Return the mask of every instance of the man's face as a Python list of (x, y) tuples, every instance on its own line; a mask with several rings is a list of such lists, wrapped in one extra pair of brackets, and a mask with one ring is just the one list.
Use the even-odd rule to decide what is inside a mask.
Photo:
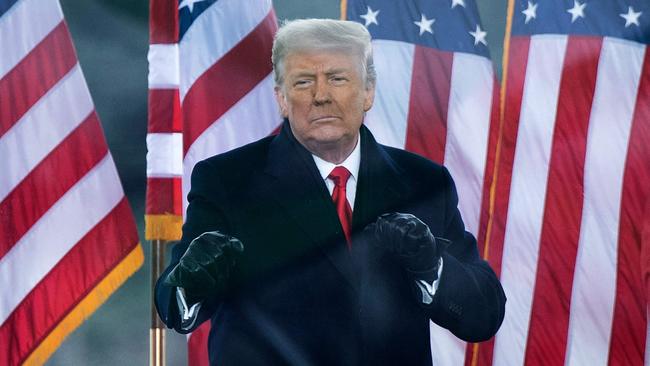
[(281, 87), (276, 87), (276, 96), (283, 116), (288, 118), (293, 133), (299, 142), (312, 152), (342, 148), (354, 148), (365, 111), (369, 110), (372, 105), (374, 97), (374, 86), (366, 87), (363, 77), (359, 57), (342, 52), (322, 52), (291, 53), (284, 61), (284, 79)]

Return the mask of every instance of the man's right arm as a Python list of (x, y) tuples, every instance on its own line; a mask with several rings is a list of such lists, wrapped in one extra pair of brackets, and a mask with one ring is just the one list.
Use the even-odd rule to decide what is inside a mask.
[(211, 173), (214, 171), (208, 162), (204, 161), (197, 164), (193, 170), (191, 182), (192, 188), (188, 196), (189, 203), (181, 241), (173, 247), (170, 263), (158, 280), (155, 287), (155, 303), (160, 317), (167, 326), (176, 330), (181, 333), (189, 333), (212, 316), (218, 305), (217, 297), (212, 297), (203, 302), (195, 322), (192, 327), (185, 329), (181, 326), (182, 311), (178, 307), (176, 287), (168, 286), (163, 283), (169, 274), (178, 264), (181, 258), (186, 252), (191, 242), (205, 232), (215, 231), (228, 232), (230, 228), (222, 207), (218, 203), (220, 194), (219, 184)]

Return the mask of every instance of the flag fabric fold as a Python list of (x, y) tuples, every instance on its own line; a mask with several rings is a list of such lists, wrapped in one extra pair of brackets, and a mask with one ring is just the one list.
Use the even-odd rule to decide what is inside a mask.
[[(150, 111), (148, 148), (147, 239), (175, 240), (180, 237), (181, 216), (186, 206), (185, 196), (189, 190), (189, 177), (194, 164), (209, 156), (229, 150), (273, 133), (281, 123), (273, 92), (273, 80), (270, 56), (273, 35), (277, 27), (271, 1), (257, 1), (245, 7), (233, 0), (182, 1), (178, 4), (155, 0), (151, 2), (150, 93)], [(379, 75), (375, 105), (366, 118), (366, 122), (380, 142), (414, 151), (447, 165), (456, 180), (461, 197), (461, 210), (469, 230), (481, 238), (485, 235), (487, 195), (483, 189), (490, 186), (496, 142), (499, 89), (488, 54), (486, 35), (479, 20), (476, 3), (460, 0), (444, 5), (423, 2), (358, 1), (342, 2), (342, 14), (349, 19), (363, 23), (372, 34), (375, 60)], [(468, 347), (445, 330), (432, 325), (434, 362), (463, 363)], [(189, 339), (189, 360), (191, 365), (207, 364), (206, 332), (210, 325), (204, 324)], [(453, 31), (455, 39), (438, 36)]]
[(647, 51), (650, 22), (642, 16), (650, 13), (648, 1), (553, 1), (545, 2), (513, 0), (509, 2), (508, 30), (504, 61), (505, 95), (497, 171), (495, 202), (488, 240), (491, 261), (500, 275), (508, 300), (505, 320), (495, 339), (480, 347), (477, 365), (647, 365), (647, 304), (642, 277), (648, 270), (647, 259), (642, 261), (642, 232), (649, 213), (645, 208), (650, 196), (650, 151), (647, 146), (650, 123), (650, 56)]
[[(381, 143), (413, 151), (447, 166), (458, 185), (461, 213), (468, 229), (477, 236), (482, 253), (502, 279), (508, 298), (506, 320), (494, 340), (477, 345), (466, 345), (441, 328), (431, 324), (431, 348), (434, 365), (601, 364), (643, 364), (646, 357), (647, 303), (644, 297), (648, 267), (647, 235), (650, 154), (647, 147), (650, 106), (647, 37), (649, 4), (633, 0), (624, 6), (616, 2), (510, 1), (504, 63), (504, 91), (499, 88), (488, 53), (486, 31), (482, 28), (475, 2), (468, 0), (394, 2), (381, 0), (349, 1), (341, 1), (342, 17), (362, 23), (371, 33), (378, 77), (375, 104), (364, 121)], [(152, 1), (150, 64), (150, 113), (148, 147), (147, 237), (154, 239), (178, 239), (190, 174), (197, 161), (273, 133), (280, 121), (274, 99), (269, 50), (277, 25), (270, 0), (244, 8), (234, 0), (173, 2)], [(207, 363), (205, 332), (190, 337), (190, 363), (194, 365)]]
[(66, 337), (99, 307), (143, 263), (143, 255), (131, 209), (125, 196), (82, 73), (58, 0), (21, 0), (0, 2), (0, 138), (0, 255), (0, 345), (0, 365), (43, 364)]

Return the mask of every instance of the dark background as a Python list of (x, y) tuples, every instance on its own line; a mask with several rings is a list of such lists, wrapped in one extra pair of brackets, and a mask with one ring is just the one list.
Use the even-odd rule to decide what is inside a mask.
[[(150, 312), (150, 247), (143, 234), (144, 203), (146, 184), (146, 159), (147, 102), (148, 0), (61, 0), (64, 13), (75, 44), (79, 59), (126, 193), (134, 213), (145, 253), (145, 264), (84, 323), (68, 338), (46, 364), (53, 365), (142, 365), (148, 364)], [(506, 10), (506, 0), (477, 0), (492, 57), (500, 76), (502, 49)], [(273, 0), (278, 20), (310, 17), (327, 18), (340, 18), (340, 0)], [(186, 365), (185, 336), (167, 332), (167, 365)]]

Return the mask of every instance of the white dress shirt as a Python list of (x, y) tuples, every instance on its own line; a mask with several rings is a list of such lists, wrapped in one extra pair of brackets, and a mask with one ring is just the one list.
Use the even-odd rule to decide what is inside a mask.
[(349, 156), (341, 163), (337, 165), (326, 161), (313, 154), (312, 156), (321, 176), (325, 182), (325, 183), (331, 197), (335, 185), (333, 181), (327, 178), (329, 175), (336, 166), (344, 166), (351, 174), (346, 185), (346, 197), (352, 210), (354, 209), (354, 204), (356, 196), (356, 192), (361, 155), (360, 154), (360, 138), (358, 138), (355, 148)]

